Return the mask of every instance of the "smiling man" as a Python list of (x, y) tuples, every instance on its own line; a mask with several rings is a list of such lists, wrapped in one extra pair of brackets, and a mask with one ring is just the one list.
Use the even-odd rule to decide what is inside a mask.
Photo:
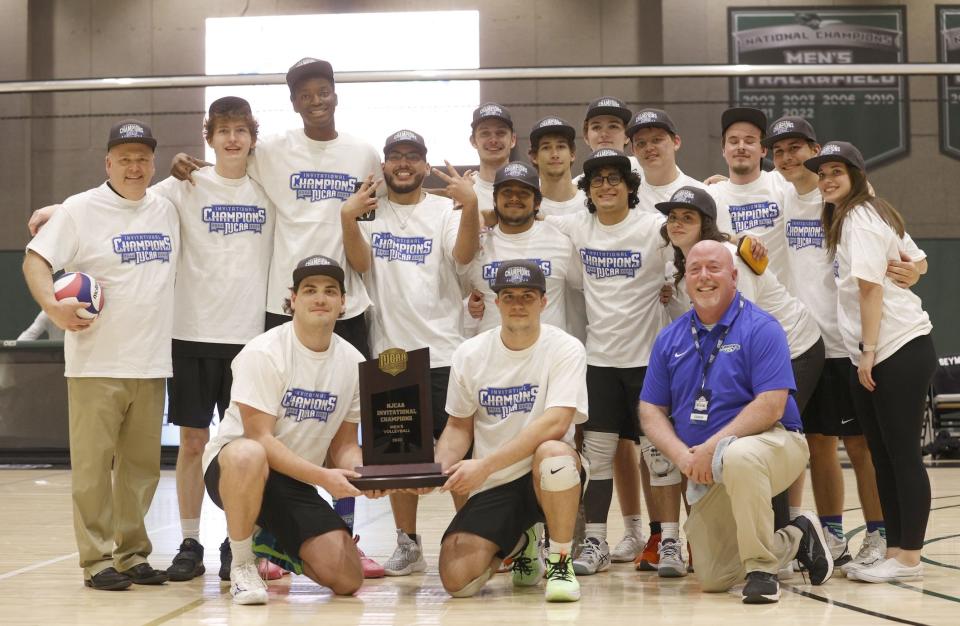
[(480, 166), (476, 176), (474, 190), (478, 199), (478, 204), (481, 211), (493, 209), (493, 184), (496, 172), (510, 160), (511, 152), (516, 145), (516, 136), (510, 111), (498, 103), (485, 103), (474, 109), (471, 126), (470, 144), (477, 150)]

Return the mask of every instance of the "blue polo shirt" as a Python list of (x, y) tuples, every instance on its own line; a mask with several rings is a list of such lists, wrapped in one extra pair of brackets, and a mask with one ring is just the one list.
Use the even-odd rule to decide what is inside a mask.
[[(777, 320), (738, 293), (713, 330), (706, 330), (692, 308), (660, 332), (655, 341), (644, 381), (640, 399), (651, 404), (668, 407), (678, 437), (689, 446), (703, 443), (730, 421), (761, 392), (788, 388), (791, 392), (780, 421), (788, 430), (802, 430), (800, 415), (792, 394), (796, 390), (786, 335)], [(694, 402), (699, 395), (704, 365), (714, 350), (720, 336), (729, 327), (729, 331), (707, 375), (705, 389), (710, 390), (709, 416), (706, 422), (691, 420)], [(697, 331), (701, 349), (698, 355), (691, 331), (691, 318)], [(745, 303), (738, 316), (741, 297)]]

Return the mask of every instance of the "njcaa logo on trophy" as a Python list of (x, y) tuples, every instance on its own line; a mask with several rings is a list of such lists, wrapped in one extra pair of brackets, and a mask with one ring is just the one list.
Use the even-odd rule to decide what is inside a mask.
[(380, 353), (378, 360), (378, 366), (381, 371), (392, 376), (396, 376), (407, 369), (408, 356), (405, 350), (398, 348), (390, 348)]

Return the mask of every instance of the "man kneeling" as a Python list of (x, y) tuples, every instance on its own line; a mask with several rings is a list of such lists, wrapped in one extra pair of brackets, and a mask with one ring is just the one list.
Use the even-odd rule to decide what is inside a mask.
[[(344, 271), (335, 261), (320, 255), (301, 260), (294, 271), (289, 307), (294, 319), (252, 339), (232, 362), (233, 380), (230, 405), (216, 435), (207, 445), (203, 457), (205, 486), (212, 500), (225, 511), (233, 561), (230, 572), (232, 600), (239, 604), (266, 604), (267, 586), (259, 577), (252, 548), (254, 523), (273, 535), (295, 569), (339, 595), (350, 595), (360, 587), (363, 579), (360, 555), (343, 521), (317, 492), (317, 485), (336, 498), (362, 495), (347, 479), (359, 476), (351, 469), (363, 463), (356, 432), (360, 414), (358, 364), (365, 359), (353, 346), (333, 333), (334, 325), (345, 308)], [(329, 453), (332, 470), (323, 467)]]
[[(453, 354), (446, 409), (450, 418), (437, 445), (436, 458), (450, 478), (442, 489), (471, 496), (443, 535), (439, 563), (442, 586), (454, 597), (468, 597), (477, 593), (506, 556), (513, 557), (513, 584), (520, 586), (536, 586), (546, 573), (546, 600), (551, 601), (577, 601), (581, 595), (569, 556), (582, 483), (581, 462), (574, 448), (574, 425), (586, 421), (587, 406), (585, 349), (580, 342), (556, 327), (539, 323), (545, 304), (545, 277), (538, 265), (526, 260), (503, 261), (497, 271), (493, 287), (502, 324), (463, 343)], [(546, 565), (543, 561), (532, 526), (545, 520), (550, 532), (550, 550)], [(474, 458), (461, 460), (472, 444)]]

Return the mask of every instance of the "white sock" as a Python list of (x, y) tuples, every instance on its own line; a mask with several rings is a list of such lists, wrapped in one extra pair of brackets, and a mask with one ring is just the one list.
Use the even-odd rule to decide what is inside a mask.
[(232, 555), (232, 567), (236, 567), (241, 565), (255, 562), (256, 558), (252, 549), (252, 534), (246, 538), (241, 540), (230, 539), (230, 543)]
[(792, 520), (800, 516), (803, 510), (802, 507), (789, 506), (789, 519)]
[(551, 539), (549, 546), (549, 554), (559, 554), (564, 551), (567, 555), (571, 555), (572, 545), (572, 541), (564, 542), (558, 542)]
[(641, 515), (629, 515), (627, 516), (623, 516), (623, 520), (625, 532), (625, 535), (633, 536), (634, 538), (641, 539), (643, 532), (643, 525)]
[(602, 540), (606, 540), (607, 534), (607, 523), (587, 523), (585, 526), (585, 537), (593, 537)]
[(182, 534), (184, 539), (193, 539), (199, 542), (199, 534), (200, 518), (187, 519), (181, 518), (180, 522), (181, 524)]
[(662, 530), (661, 541), (665, 539), (670, 539), (679, 540), (679, 522), (662, 522), (661, 525)]

